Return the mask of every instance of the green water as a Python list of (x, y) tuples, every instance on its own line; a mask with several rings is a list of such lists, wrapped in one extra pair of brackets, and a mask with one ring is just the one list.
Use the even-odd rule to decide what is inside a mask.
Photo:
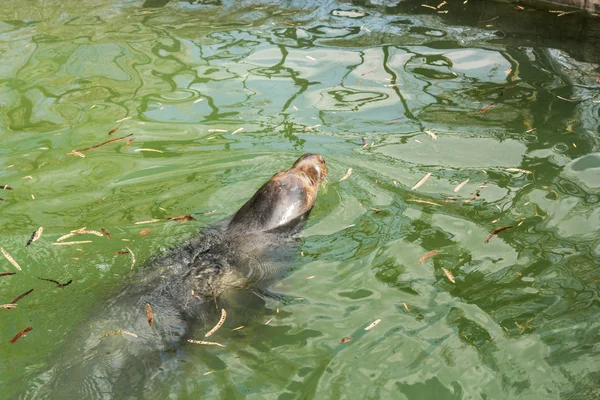
[[(227, 348), (186, 347), (182, 375), (145, 398), (356, 399), (594, 399), (600, 397), (600, 270), (599, 195), (600, 69), (566, 43), (511, 32), (513, 5), (498, 5), (504, 16), (490, 22), (475, 15), (482, 2), (451, 2), (447, 15), (410, 2), (400, 7), (370, 7), (365, 2), (249, 1), (204, 4), (170, 1), (5, 1), (0, 18), (0, 183), (15, 189), (0, 192), (0, 244), (24, 269), (15, 275), (0, 277), (0, 305), (33, 288), (15, 309), (0, 313), (0, 398), (23, 390), (69, 340), (70, 332), (132, 274), (130, 255), (113, 254), (128, 247), (135, 253), (137, 269), (154, 252), (181, 242), (202, 227), (230, 216), (264, 181), (305, 152), (322, 153), (329, 166), (328, 183), (319, 195), (296, 259), (285, 278), (269, 288), (275, 294), (242, 331), (227, 323), (214, 337)], [(93, 241), (79, 246), (55, 247), (56, 238), (81, 227), (109, 230), (113, 240), (89, 235), (69, 239)], [(135, 222), (217, 210), (189, 223), (165, 222), (138, 226)], [(134, 142), (120, 141), (84, 152), (85, 159), (68, 153), (132, 133)], [(558, 16), (524, 10), (544, 21), (550, 34)], [(26, 249), (25, 242), (42, 225), (43, 237)], [(34, 329), (12, 345), (9, 340), (28, 325)], [(17, 271), (4, 258), (0, 258), (0, 272)], [(485, 243), (486, 236), (496, 228), (513, 225)], [(74, 282), (63, 288), (37, 278)], [(417, 190), (410, 190), (427, 172), (433, 175)], [(432, 249), (440, 252), (419, 265), (419, 259)], [(382, 321), (368, 332), (363, 329), (378, 318)], [(455, 284), (446, 277), (442, 267), (454, 274)], [(583, 37), (578, 45), (595, 46)], [(456, 194), (453, 189), (470, 179)]]

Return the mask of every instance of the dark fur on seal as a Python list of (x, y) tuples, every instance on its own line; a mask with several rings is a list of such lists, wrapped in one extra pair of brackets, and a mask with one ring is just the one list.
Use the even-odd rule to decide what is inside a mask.
[[(274, 175), (234, 216), (229, 223), (203, 230), (201, 234), (184, 245), (148, 262), (141, 272), (100, 310), (99, 314), (88, 320), (72, 335), (69, 343), (50, 364), (51, 368), (27, 384), (27, 392), (18, 398), (53, 399), (78, 398), (84, 399), (151, 398), (153, 393), (147, 389), (158, 381), (170, 379), (167, 371), (177, 370), (177, 351), (196, 331), (200, 336), (214, 324), (220, 313), (215, 306), (226, 307), (232, 293), (267, 282), (274, 274), (280, 249), (285, 249), (291, 235), (302, 227), (314, 204), (319, 186), (327, 174), (325, 162), (321, 155), (305, 154), (289, 169)], [(150, 304), (154, 315), (153, 325), (149, 327), (145, 304)], [(102, 336), (120, 330), (134, 333), (137, 337), (126, 335)], [(228, 310), (229, 315), (245, 311), (233, 308)]]

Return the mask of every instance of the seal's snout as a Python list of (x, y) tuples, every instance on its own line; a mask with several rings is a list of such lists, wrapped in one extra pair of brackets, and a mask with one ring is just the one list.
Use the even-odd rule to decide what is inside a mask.
[(318, 154), (307, 153), (302, 156), (294, 163), (293, 168), (304, 171), (316, 184), (320, 184), (327, 176), (327, 169), (325, 161), (323, 157)]

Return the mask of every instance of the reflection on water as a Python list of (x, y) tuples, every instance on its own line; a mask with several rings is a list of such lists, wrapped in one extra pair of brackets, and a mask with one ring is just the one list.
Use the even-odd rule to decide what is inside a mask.
[[(15, 188), (0, 192), (1, 245), (21, 263), (24, 272), (0, 278), (1, 304), (32, 288), (36, 290), (5, 315), (0, 334), (4, 344), (0, 383), (22, 394), (59, 352), (68, 351), (69, 332), (129, 276), (130, 260), (113, 253), (129, 246), (140, 260), (193, 234), (197, 228), (229, 216), (271, 174), (287, 166), (301, 151), (324, 154), (331, 169), (327, 190), (321, 194), (303, 238), (302, 255), (265, 298), (266, 306), (239, 332), (227, 323), (218, 334), (226, 349), (183, 348), (168, 384), (156, 384), (143, 398), (218, 396), (230, 398), (348, 398), (363, 392), (365, 398), (596, 398), (600, 372), (598, 291), (600, 248), (598, 228), (600, 73), (594, 39), (600, 30), (598, 19), (566, 14), (558, 34), (556, 14), (479, 1), (451, 3), (434, 10), (408, 0), (393, 8), (364, 2), (182, 2), (158, 0), (107, 3), (102, 1), (5, 1), (0, 26), (0, 51), (5, 61), (0, 67), (0, 184)], [(114, 239), (92, 238), (92, 244), (60, 248), (50, 244), (60, 236), (83, 226), (109, 229)], [(135, 221), (215, 210), (194, 224), (159, 223), (144, 237)], [(86, 158), (66, 154), (104, 141), (132, 132), (135, 141), (114, 143), (84, 153)], [(46, 228), (42, 240), (25, 249), (24, 244), (38, 226)], [(68, 287), (57, 289), (36, 277), (75, 281)], [(11, 346), (8, 340), (28, 325), (35, 329)], [(487, 234), (501, 226), (514, 226), (486, 242)], [(418, 190), (410, 190), (427, 172), (433, 174)], [(432, 249), (440, 252), (419, 265), (418, 260)], [(382, 322), (367, 333), (362, 329), (378, 317)], [(346, 181), (338, 181), (350, 167), (354, 171)], [(443, 269), (452, 272), (456, 283), (449, 281)], [(244, 314), (244, 307), (228, 312)]]

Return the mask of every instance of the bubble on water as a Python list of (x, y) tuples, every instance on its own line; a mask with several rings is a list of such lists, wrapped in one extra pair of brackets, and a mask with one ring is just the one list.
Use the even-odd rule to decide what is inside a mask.
[(538, 138), (536, 134), (532, 133), (527, 133), (523, 135), (523, 141), (527, 143), (536, 143), (538, 140)]
[(553, 151), (560, 154), (565, 153), (569, 148), (569, 146), (567, 144), (563, 143), (557, 143), (552, 147), (552, 151)]
[(563, 176), (569, 179), (575, 184), (587, 191), (593, 193), (600, 193), (600, 153), (593, 153), (581, 157), (574, 160), (565, 166), (563, 173)]

